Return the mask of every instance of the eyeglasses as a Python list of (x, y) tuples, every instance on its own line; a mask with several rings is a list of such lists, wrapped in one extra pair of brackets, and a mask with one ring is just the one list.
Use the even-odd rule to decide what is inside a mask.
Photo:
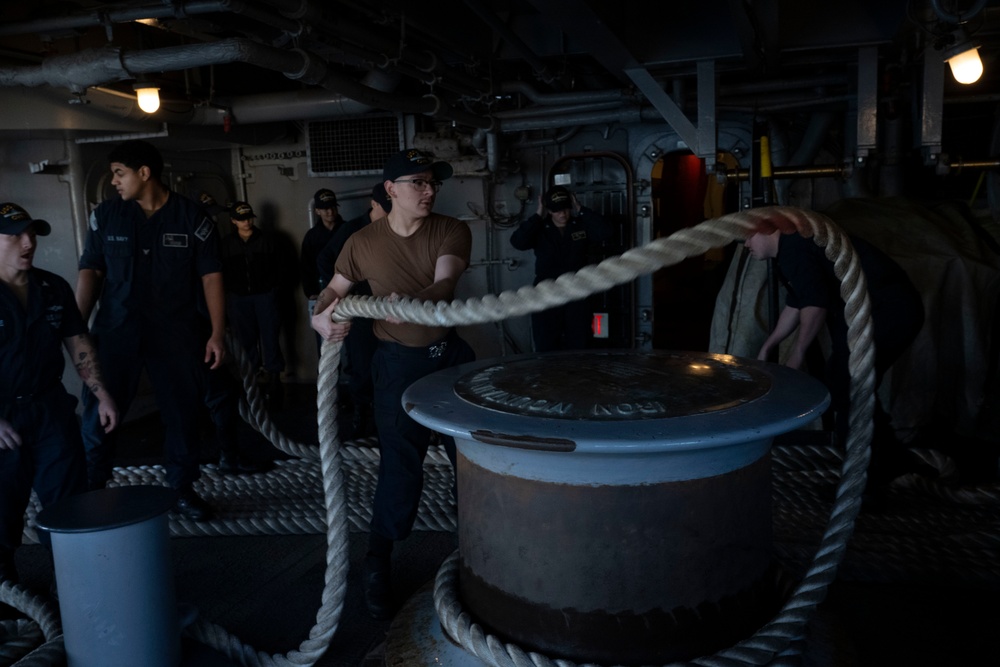
[(429, 187), (435, 191), (433, 192), (438, 192), (443, 185), (442, 181), (421, 179), (399, 179), (392, 181), (395, 183), (409, 183), (416, 191), (423, 191)]

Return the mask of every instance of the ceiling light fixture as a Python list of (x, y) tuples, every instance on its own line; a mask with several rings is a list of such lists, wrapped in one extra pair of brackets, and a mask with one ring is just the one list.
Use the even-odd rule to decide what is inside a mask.
[(159, 108), (160, 104), (159, 93), (159, 88), (153, 84), (148, 82), (137, 82), (133, 87), (136, 92), (139, 109), (150, 114), (156, 112)]
[(954, 31), (952, 45), (943, 51), (943, 58), (949, 65), (956, 81), (963, 84), (972, 84), (979, 80), (983, 73), (983, 64), (978, 51), (980, 45), (974, 42), (964, 29), (960, 28)]
[(944, 60), (951, 68), (951, 75), (960, 83), (975, 83), (983, 74), (983, 60), (979, 56), (979, 45), (967, 40), (964, 44), (960, 44), (949, 49), (944, 54)]

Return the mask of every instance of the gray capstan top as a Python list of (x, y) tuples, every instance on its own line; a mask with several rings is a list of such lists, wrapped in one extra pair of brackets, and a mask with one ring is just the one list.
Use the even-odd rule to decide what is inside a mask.
[(718, 358), (677, 353), (638, 354), (621, 352), (528, 357), (515, 362), (498, 363), (466, 374), (455, 382), (455, 394), (472, 404), (510, 414), (561, 419), (607, 421), (658, 419), (719, 411), (755, 400), (771, 390), (772, 376), (752, 366)]
[(572, 450), (604, 451), (626, 447), (633, 451), (717, 446), (732, 442), (768, 437), (804, 426), (818, 417), (829, 402), (825, 386), (807, 374), (781, 366), (727, 355), (687, 352), (621, 350), (530, 354), (484, 360), (437, 372), (414, 383), (404, 394), (403, 403), (411, 417), (426, 426), (452, 436), (503, 445), (505, 439), (522, 444), (524, 433), (540, 439), (553, 438), (572, 443)]

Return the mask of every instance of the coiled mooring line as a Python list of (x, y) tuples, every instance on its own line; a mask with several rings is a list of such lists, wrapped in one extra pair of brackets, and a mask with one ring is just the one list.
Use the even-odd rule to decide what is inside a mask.
[[(787, 207), (769, 207), (749, 210), (709, 220), (604, 261), (535, 286), (464, 301), (432, 303), (405, 299), (391, 302), (383, 298), (349, 297), (337, 304), (336, 319), (393, 317), (408, 322), (447, 327), (490, 322), (544, 310), (602, 291), (757, 232), (801, 233), (823, 247), (840, 281), (848, 325), (849, 367), (851, 377), (849, 430), (836, 498), (820, 546), (800, 583), (778, 614), (749, 638), (728, 649), (683, 664), (725, 667), (772, 664), (802, 638), (807, 622), (834, 579), (860, 509), (860, 499), (868, 463), (874, 401), (874, 354), (869, 303), (860, 264), (846, 236), (825, 215)], [(321, 353), (317, 391), (319, 451), (327, 531), (326, 567), (321, 606), (307, 640), (288, 654), (272, 655), (254, 649), (214, 623), (199, 618), (188, 630), (188, 634), (246, 666), (313, 665), (323, 655), (336, 631), (343, 608), (348, 568), (348, 523), (336, 405), (340, 343), (325, 342)], [(516, 667), (575, 667), (573, 663), (527, 652), (485, 632), (462, 608), (456, 592), (457, 551), (442, 564), (434, 585), (434, 602), (443, 628), (462, 647), (488, 664)], [(16, 664), (22, 667), (42, 667), (45, 651), (61, 651), (61, 636), (57, 618), (53, 623), (50, 606), (23, 598), (18, 587), (4, 581), (0, 587), (0, 599), (30, 616), (42, 629), (47, 642)], [(243, 417), (287, 454), (315, 459), (316, 448), (286, 440), (261, 413), (258, 390), (243, 367), (244, 386), (251, 412)]]

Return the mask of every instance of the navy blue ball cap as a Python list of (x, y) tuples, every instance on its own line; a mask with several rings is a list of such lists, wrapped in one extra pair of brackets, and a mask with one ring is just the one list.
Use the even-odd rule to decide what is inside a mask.
[(11, 235), (19, 235), (33, 225), (37, 236), (48, 236), (51, 232), (51, 226), (47, 221), (33, 218), (27, 213), (23, 207), (13, 203), (1, 203), (0, 208), (0, 233)]
[(560, 186), (555, 186), (548, 190), (543, 197), (545, 207), (550, 211), (555, 212), (564, 210), (572, 207), (572, 200), (570, 192), (564, 187)]
[(453, 168), (448, 162), (436, 161), (429, 153), (416, 149), (406, 149), (395, 154), (385, 163), (383, 171), (383, 181), (394, 181), (399, 178), (428, 171), (432, 172), (432, 180), (443, 181), (451, 177), (453, 173)]
[(314, 195), (313, 209), (324, 209), (337, 208), (338, 206), (336, 195), (332, 190), (324, 188), (317, 191)]
[(231, 218), (237, 220), (249, 220), (256, 217), (252, 208), (247, 202), (238, 201), (233, 204), (231, 208)]

